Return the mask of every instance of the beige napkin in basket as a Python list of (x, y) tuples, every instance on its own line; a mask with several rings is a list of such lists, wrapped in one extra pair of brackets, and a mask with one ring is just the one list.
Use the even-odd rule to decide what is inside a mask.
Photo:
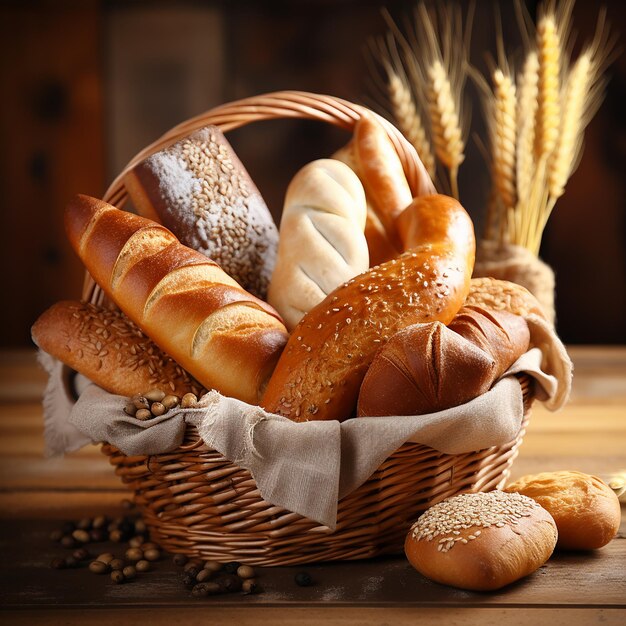
[(489, 392), (461, 406), (428, 415), (414, 416), (357, 418), (340, 423), (336, 421), (297, 423), (212, 391), (203, 397), (197, 408), (176, 410), (149, 421), (140, 421), (123, 413), (125, 398), (109, 394), (92, 384), (81, 395), (71, 411), (69, 422), (94, 442), (103, 441), (111, 443), (128, 455), (151, 455), (172, 450), (182, 443), (186, 423), (195, 425), (207, 446), (218, 451), (230, 460), (251, 472), (264, 499), (271, 503), (302, 515), (335, 529), (338, 500), (362, 484), (387, 457), (406, 441), (415, 441), (447, 453), (469, 452), (510, 442), (518, 433), (523, 415), (521, 386), (513, 374), (523, 371), (529, 373), (538, 382), (536, 393), (538, 399), (549, 402), (559, 395), (563, 384), (540, 366), (546, 359), (539, 348), (533, 348), (519, 359), (509, 371)]

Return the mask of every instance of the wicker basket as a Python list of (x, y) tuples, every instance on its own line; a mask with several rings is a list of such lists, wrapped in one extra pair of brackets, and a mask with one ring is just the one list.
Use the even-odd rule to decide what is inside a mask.
[[(107, 443), (102, 447), (121, 478), (134, 492), (134, 498), (154, 540), (167, 550), (222, 561), (238, 561), (259, 565), (288, 565), (323, 561), (359, 559), (401, 552), (406, 532), (419, 513), (440, 500), (463, 491), (485, 491), (503, 486), (524, 434), (533, 398), (531, 379), (523, 375), (520, 379), (524, 400), (524, 417), (522, 427), (516, 439), (505, 445), (459, 455), (447, 455), (419, 444), (405, 443), (382, 464), (366, 482), (339, 502), (336, 531), (262, 500), (251, 474), (205, 446), (194, 427), (188, 426), (183, 444), (173, 452), (146, 457), (127, 457)], [(104, 200), (120, 208), (126, 203), (127, 193), (122, 182), (125, 172), (147, 156), (178, 140), (198, 128), (212, 123), (227, 131), (258, 120), (282, 118), (303, 118), (319, 120), (351, 131), (365, 109), (337, 98), (300, 92), (280, 92), (247, 99), (217, 107), (174, 128), (134, 158), (107, 191)], [(396, 149), (414, 195), (433, 192), (432, 183), (415, 151), (394, 126), (379, 117)], [(87, 275), (83, 295), (86, 300), (102, 303), (103, 293)]]

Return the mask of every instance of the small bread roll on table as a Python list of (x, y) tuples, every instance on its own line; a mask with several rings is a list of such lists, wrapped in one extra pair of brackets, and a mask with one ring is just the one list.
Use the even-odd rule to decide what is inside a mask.
[(590, 550), (602, 547), (610, 542), (618, 533), (621, 521), (621, 512), (619, 499), (612, 489), (597, 477), (575, 471), (557, 471), (524, 476), (508, 486), (505, 491), (521, 493), (533, 499), (550, 512), (556, 523), (559, 535), (557, 548), (576, 550)]
[(463, 589), (485, 591), (498, 589), (534, 572), (549, 559), (557, 542), (557, 527), (550, 514), (532, 499), (517, 493), (507, 493), (497, 490), (486, 493), (465, 493), (446, 499), (427, 510), (410, 529), (405, 542), (405, 553), (410, 563), (422, 574), (433, 581)]

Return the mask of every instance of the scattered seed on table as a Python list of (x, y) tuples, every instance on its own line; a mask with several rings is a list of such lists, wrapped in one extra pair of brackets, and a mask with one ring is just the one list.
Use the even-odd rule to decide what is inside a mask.
[(89, 564), (89, 571), (95, 574), (102, 574), (106, 573), (109, 569), (108, 564), (97, 560), (93, 561)]
[(103, 563), (108, 564), (116, 557), (111, 553), (101, 553), (95, 560)]
[(111, 572), (110, 577), (112, 581), (116, 584), (120, 584), (120, 583), (124, 582), (125, 578), (124, 573), (120, 570), (115, 570)]
[(137, 562), (135, 566), (137, 572), (146, 572), (150, 570), (151, 569), (151, 565), (149, 561), (143, 559), (138, 561)]
[(237, 569), (236, 573), (240, 578), (245, 579), (249, 579), (255, 577), (255, 571), (251, 566), (247, 565), (242, 565)]
[(135, 578), (136, 576), (136, 571), (135, 567), (131, 566), (125, 566), (122, 571), (124, 575), (124, 576), (127, 580), (131, 580)]
[(243, 580), (242, 587), (242, 591), (246, 594), (253, 594), (259, 592), (260, 588), (256, 580), (251, 578)]

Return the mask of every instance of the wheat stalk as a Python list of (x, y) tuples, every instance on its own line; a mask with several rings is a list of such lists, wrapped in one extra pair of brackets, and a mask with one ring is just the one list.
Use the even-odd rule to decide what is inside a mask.
[(518, 77), (517, 92), (518, 96), (517, 111), (517, 127), (518, 131), (516, 151), (516, 173), (518, 202), (523, 202), (529, 197), (535, 166), (534, 150), (535, 132), (535, 119), (537, 107), (539, 62), (537, 52), (532, 49), (526, 57), (522, 71)]
[(388, 69), (388, 93), (394, 116), (402, 133), (415, 148), (430, 177), (435, 178), (435, 161), (430, 142), (408, 85), (393, 70)]
[(558, 139), (560, 112), (560, 83), (561, 61), (561, 41), (554, 13), (549, 12), (540, 19), (537, 30), (537, 45), (539, 65), (538, 84), (538, 102), (535, 139), (535, 151), (537, 159), (548, 158), (554, 149)]
[(452, 195), (458, 198), (458, 169), (464, 158), (464, 145), (463, 136), (449, 78), (447, 73), (441, 61), (437, 60), (428, 68), (427, 74), (429, 79), (427, 95), (436, 155), (449, 170), (452, 190)]
[(516, 88), (510, 75), (497, 68), (493, 75), (494, 89), (493, 104), (492, 143), (492, 164), (494, 184), (504, 209), (514, 208), (516, 204), (516, 174), (515, 170), (516, 156)]
[(549, 168), (548, 185), (551, 198), (555, 201), (564, 193), (565, 185), (577, 160), (582, 144), (582, 133), (585, 104), (588, 97), (593, 78), (592, 53), (590, 48), (578, 58), (566, 81), (563, 100), (564, 104), (558, 141), (554, 155), (550, 162)]

